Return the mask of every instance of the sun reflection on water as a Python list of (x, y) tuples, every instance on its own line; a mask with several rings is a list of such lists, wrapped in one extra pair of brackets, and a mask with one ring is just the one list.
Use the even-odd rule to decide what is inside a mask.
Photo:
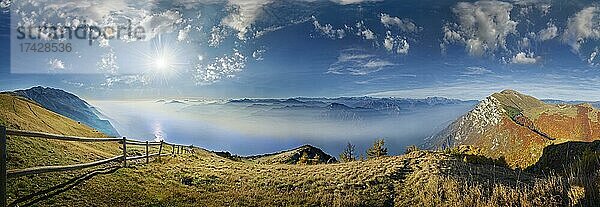
[(163, 128), (160, 122), (159, 121), (155, 121), (153, 125), (153, 132), (155, 139), (154, 137), (154, 141), (164, 141), (167, 136), (167, 135), (163, 130)]

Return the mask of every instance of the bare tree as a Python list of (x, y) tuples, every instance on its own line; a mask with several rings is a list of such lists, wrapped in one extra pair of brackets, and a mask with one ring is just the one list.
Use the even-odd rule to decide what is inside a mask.
[(349, 142), (348, 142), (346, 147), (342, 153), (339, 156), (341, 162), (351, 162), (356, 160), (355, 151), (355, 145), (353, 145)]

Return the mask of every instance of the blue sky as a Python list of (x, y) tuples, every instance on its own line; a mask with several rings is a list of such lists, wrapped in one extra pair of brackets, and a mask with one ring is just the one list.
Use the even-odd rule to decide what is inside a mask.
[[(41, 0), (37, 1), (15, 1), (2, 12), (2, 54), (12, 54), (2, 56), (0, 89), (6, 90), (41, 85), (63, 88), (90, 99), (148, 98), (194, 96), (222, 98), (245, 97), (340, 96), (382, 96), (415, 97), (441, 96), (464, 99), (480, 99), (496, 91), (511, 88), (542, 98), (581, 100), (600, 100), (600, 57), (596, 57), (600, 49), (600, 5), (591, 1), (514, 0), (510, 1), (438, 1), (298, 0), (161, 0), (140, 2), (129, 0), (89, 1)], [(84, 20), (91, 25), (104, 26), (120, 25), (127, 20), (147, 30), (147, 38), (140, 40), (125, 39), (94, 42), (91, 47), (86, 40), (63, 40), (73, 44), (73, 52), (32, 54), (19, 51), (18, 44), (32, 41), (15, 39), (16, 24), (40, 25), (45, 22), (73, 25)]]

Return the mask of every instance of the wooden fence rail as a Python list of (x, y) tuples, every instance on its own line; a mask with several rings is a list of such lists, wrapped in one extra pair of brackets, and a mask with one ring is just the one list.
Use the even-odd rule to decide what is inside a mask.
[[(7, 129), (3, 126), (0, 126), (0, 207), (7, 207), (7, 179), (28, 175), (32, 175), (44, 173), (78, 170), (92, 167), (118, 161), (122, 162), (123, 167), (127, 167), (127, 161), (146, 159), (146, 163), (149, 163), (149, 157), (159, 157), (184, 153), (192, 147), (186, 147), (182, 145), (167, 143), (163, 141), (158, 142), (142, 141), (124, 138), (93, 138), (61, 135), (39, 132), (11, 129)], [(7, 136), (17, 136), (35, 138), (51, 139), (56, 140), (82, 142), (117, 142), (122, 145), (123, 154), (118, 156), (102, 160), (86, 163), (62, 166), (41, 166), (23, 169), (7, 169), (7, 155), (6, 146)], [(141, 146), (145, 146), (145, 155), (127, 157), (127, 145)], [(170, 145), (173, 151), (169, 154), (163, 154), (163, 145)], [(159, 152), (150, 154), (149, 149), (150, 146), (159, 146)]]
[(83, 169), (100, 165), (116, 161), (122, 160), (123, 156), (121, 155), (115, 157), (98, 161), (88, 163), (71, 165), (65, 166), (48, 166), (36, 167), (24, 169), (8, 170), (7, 174), (8, 178), (12, 178), (17, 177), (33, 174), (37, 174), (53, 172), (67, 171)]
[(52, 134), (40, 132), (36, 132), (20, 130), (7, 129), (6, 131), (6, 135), (18, 136), (36, 138), (40, 138), (51, 139), (67, 141), (89, 142), (107, 142), (120, 141), (123, 139), (119, 138), (88, 138), (72, 136), (68, 136)]
[(157, 146), (162, 144), (159, 142), (150, 142), (146, 143), (130, 142), (128, 139), (127, 144), (128, 145), (144, 146), (148, 145), (151, 146)]

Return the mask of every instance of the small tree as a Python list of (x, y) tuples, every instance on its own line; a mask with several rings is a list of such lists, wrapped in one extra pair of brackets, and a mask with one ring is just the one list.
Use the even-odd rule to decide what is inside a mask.
[(411, 145), (407, 147), (405, 154), (408, 154), (412, 152), (413, 152), (421, 150), (415, 145)]
[(316, 154), (312, 160), (313, 161), (312, 164), (320, 164), (320, 159), (321, 159), (319, 154)]
[(309, 161), (310, 159), (308, 153), (305, 152), (304, 151), (298, 161), (299, 164), (310, 164)]
[(355, 151), (355, 145), (353, 145), (349, 142), (348, 142), (346, 147), (342, 153), (339, 156), (341, 162), (351, 162), (356, 160)]
[(366, 153), (368, 159), (376, 158), (384, 156), (388, 155), (387, 154), (387, 148), (384, 147), (385, 143), (384, 139), (379, 139), (375, 141), (372, 147), (368, 149)]

